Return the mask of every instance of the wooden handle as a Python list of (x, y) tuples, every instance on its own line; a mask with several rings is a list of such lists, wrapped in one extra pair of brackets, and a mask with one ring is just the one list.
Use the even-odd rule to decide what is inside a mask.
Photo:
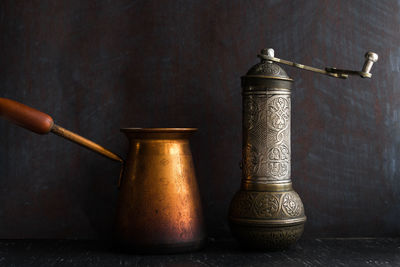
[(52, 117), (42, 112), (20, 103), (9, 99), (4, 98), (0, 98), (0, 117), (2, 117), (13, 123), (31, 131), (40, 134), (46, 134), (51, 131), (54, 124)]
[(123, 163), (123, 159), (117, 155), (97, 144), (81, 136), (59, 126), (55, 124), (51, 116), (20, 103), (6, 98), (0, 98), (0, 116), (22, 127), (39, 134), (46, 134), (51, 132), (67, 139), (102, 155), (116, 161)]

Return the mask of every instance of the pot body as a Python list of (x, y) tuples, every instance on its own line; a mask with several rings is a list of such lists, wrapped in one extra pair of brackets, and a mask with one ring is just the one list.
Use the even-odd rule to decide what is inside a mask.
[(131, 128), (121, 130), (126, 134), (130, 142), (130, 148), (121, 183), (120, 188), (115, 230), (116, 242), (126, 250), (137, 252), (164, 253), (181, 252), (195, 250), (201, 248), (205, 240), (205, 233), (201, 203), (188, 137), (196, 129), (182, 128), (157, 128), (139, 129)]
[(237, 192), (232, 201), (229, 214), (230, 227), (234, 236), (245, 246), (260, 249), (268, 249), (272, 250), (285, 248), (296, 242), (301, 237), (306, 219), (302, 202), (298, 194), (293, 190), (291, 180), (291, 155), (290, 130), (291, 102), (290, 93), (292, 82), (283, 69), (274, 63), (264, 60), (256, 65), (242, 78), (243, 98), (243, 143), (242, 178), (241, 189)]

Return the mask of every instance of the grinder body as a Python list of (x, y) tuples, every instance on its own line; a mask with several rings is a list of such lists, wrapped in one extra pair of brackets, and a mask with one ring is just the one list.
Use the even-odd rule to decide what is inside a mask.
[[(291, 180), (291, 99), (290, 95), (293, 81), (279, 65), (262, 58), (261, 62), (252, 67), (242, 79), (243, 114), (242, 173), (241, 187), (232, 200), (229, 212), (229, 220), (232, 233), (244, 246), (261, 249), (273, 250), (286, 248), (297, 241), (302, 235), (306, 218), (302, 202), (298, 194), (293, 190)], [(261, 54), (267, 54), (268, 50), (263, 50)]]

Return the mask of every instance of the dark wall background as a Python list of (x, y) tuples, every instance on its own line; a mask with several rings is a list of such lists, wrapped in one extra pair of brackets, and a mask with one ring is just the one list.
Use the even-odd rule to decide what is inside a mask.
[[(345, 81), (284, 67), (295, 80), (292, 103), (292, 175), (294, 186), (303, 200), (308, 218), (306, 236), (400, 236), (400, 129), (399, 125), (400, 107), (399, 75), (400, 69), (400, 14), (398, 1), (293, 1), (289, 0), (249, 1), (125, 1), (121, 0), (85, 1), (76, 0), (48, 1), (0, 1), (0, 95), (20, 101), (51, 114), (58, 124), (92, 139), (122, 155), (127, 153), (127, 140), (119, 131), (119, 127), (198, 127), (199, 131), (192, 139), (192, 147), (210, 237), (226, 237), (230, 235), (227, 223), (227, 211), (231, 198), (240, 185), (241, 133), (241, 99), (240, 76), (259, 60), (255, 56), (263, 47), (274, 47), (278, 57), (319, 67), (332, 66), (360, 70), (364, 60), (364, 53), (369, 49), (379, 54), (381, 60), (373, 67), (373, 80), (352, 77)], [(53, 135), (39, 136), (0, 120), (0, 238), (80, 238), (101, 239), (110, 237), (115, 209), (119, 165)]]

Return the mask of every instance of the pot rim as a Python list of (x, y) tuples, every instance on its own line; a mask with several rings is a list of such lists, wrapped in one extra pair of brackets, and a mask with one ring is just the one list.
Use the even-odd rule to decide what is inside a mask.
[(130, 133), (141, 133), (145, 132), (148, 133), (177, 133), (184, 132), (188, 133), (197, 131), (199, 129), (197, 128), (137, 128), (131, 127), (133, 128), (121, 128), (120, 130), (121, 132)]

